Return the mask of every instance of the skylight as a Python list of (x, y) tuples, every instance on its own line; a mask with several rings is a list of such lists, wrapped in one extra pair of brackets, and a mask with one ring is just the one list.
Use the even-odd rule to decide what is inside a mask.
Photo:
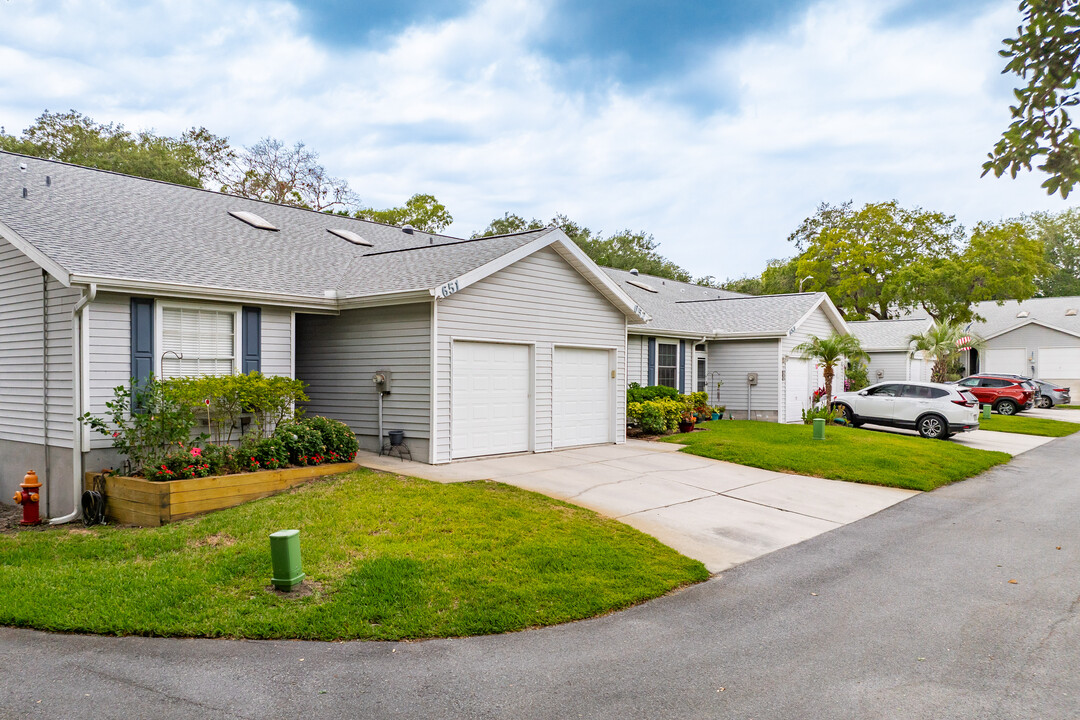
[(1026, 318), (1030, 315), (1029, 311), (1023, 310), (1019, 312), (1018, 312), (1016, 316), (1018, 318)]
[(374, 245), (372, 242), (364, 238), (358, 234), (349, 230), (334, 228), (328, 228), (328, 232), (353, 244), (362, 246), (373, 247)]
[(643, 282), (635, 280), (626, 280), (627, 284), (631, 285), (652, 293), (656, 293), (659, 291), (647, 284)]
[(278, 231), (278, 228), (262, 217), (254, 213), (246, 211), (228, 211), (230, 215), (255, 228), (273, 231)]
[(1078, 310), (1075, 308), (1069, 308), (1071, 309), (1066, 309), (1065, 315), (1068, 316), (1075, 316), (1078, 314)]

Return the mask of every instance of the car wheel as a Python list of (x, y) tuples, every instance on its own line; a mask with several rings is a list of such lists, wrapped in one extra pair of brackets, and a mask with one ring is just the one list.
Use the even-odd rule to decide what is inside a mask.
[(1000, 414), (1008, 416), (1015, 415), (1018, 410), (1017, 404), (1011, 400), (1001, 400), (994, 409)]
[(927, 415), (918, 420), (918, 432), (922, 437), (930, 439), (946, 439), (948, 436), (948, 427), (946, 422), (941, 416), (935, 415)]

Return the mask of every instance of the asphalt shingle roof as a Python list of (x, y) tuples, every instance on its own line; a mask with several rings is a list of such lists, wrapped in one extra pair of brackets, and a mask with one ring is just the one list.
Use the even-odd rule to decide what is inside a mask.
[[(665, 331), (706, 335), (721, 334), (742, 335), (752, 333), (774, 335), (786, 333), (821, 299), (823, 293), (799, 293), (782, 295), (754, 296), (641, 274), (636, 276), (627, 271), (603, 268), (653, 319), (647, 326), (649, 333), (661, 333)], [(645, 284), (658, 292), (654, 293), (631, 284), (631, 281)]]
[(929, 326), (930, 320), (923, 318), (903, 318), (890, 320), (848, 321), (848, 325), (853, 335), (858, 339), (865, 350), (908, 350), (911, 336), (921, 333)]
[[(320, 298), (331, 288), (344, 297), (432, 288), (552, 232), (551, 228), (518, 234), (470, 240), (420, 232), (406, 233), (401, 228), (35, 158), (0, 152), (0, 220), (72, 274), (277, 293)], [(280, 229), (276, 231), (257, 229), (229, 215), (229, 211), (253, 211)], [(374, 247), (357, 246), (328, 232), (331, 227), (349, 230), (372, 242)]]
[[(1080, 314), (1066, 315), (1067, 310), (1080, 310), (1080, 296), (1065, 296), (1067, 297), (1035, 298), (1020, 302), (1011, 300), (999, 306), (995, 301), (977, 303), (973, 308), (976, 314), (985, 320), (972, 323), (970, 329), (983, 337), (992, 336), (1033, 320), (1080, 335)], [(1028, 312), (1027, 317), (1017, 317), (1020, 312)]]

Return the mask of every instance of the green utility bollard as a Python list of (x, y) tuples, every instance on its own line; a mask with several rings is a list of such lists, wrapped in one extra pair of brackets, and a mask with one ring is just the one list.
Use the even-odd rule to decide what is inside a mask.
[(813, 421), (813, 439), (817, 440), (821, 440), (825, 439), (825, 419), (821, 418), (815, 418)]
[(306, 576), (302, 569), (299, 535), (299, 529), (277, 531), (270, 535), (271, 554), (273, 573), (271, 582), (279, 590), (289, 592), (302, 582)]
[(987, 420), (991, 419), (991, 414), (992, 406), (988, 404), (982, 404), (982, 419)]

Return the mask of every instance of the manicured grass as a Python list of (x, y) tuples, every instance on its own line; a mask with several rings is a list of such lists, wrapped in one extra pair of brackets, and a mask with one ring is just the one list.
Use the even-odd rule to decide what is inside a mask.
[(811, 426), (752, 421), (711, 421), (702, 424), (706, 431), (670, 436), (664, 440), (688, 445), (683, 451), (702, 456), (765, 469), (827, 478), (926, 491), (973, 476), (1010, 459), (1007, 453), (977, 450), (949, 442), (838, 426), (826, 427), (826, 440), (813, 441)]
[(1051, 437), (1063, 437), (1080, 431), (1080, 424), (1064, 421), (1018, 415), (1008, 416), (992, 415), (990, 419), (980, 419), (980, 429), (983, 430)]
[[(155, 529), (68, 527), (0, 536), (0, 624), (62, 631), (173, 636), (333, 639), (400, 639), (496, 633), (581, 619), (632, 605), (709, 577), (703, 565), (618, 522), (545, 496), (490, 482), (442, 485), (426, 481), (365, 470), (313, 483), (295, 491), (195, 519)], [(286, 528), (300, 528), (304, 569), (313, 592), (299, 599), (267, 591), (271, 572), (268, 534)]]
[(1080, 410), (1080, 405), (1055, 405), (1054, 408), (1055, 409)]

